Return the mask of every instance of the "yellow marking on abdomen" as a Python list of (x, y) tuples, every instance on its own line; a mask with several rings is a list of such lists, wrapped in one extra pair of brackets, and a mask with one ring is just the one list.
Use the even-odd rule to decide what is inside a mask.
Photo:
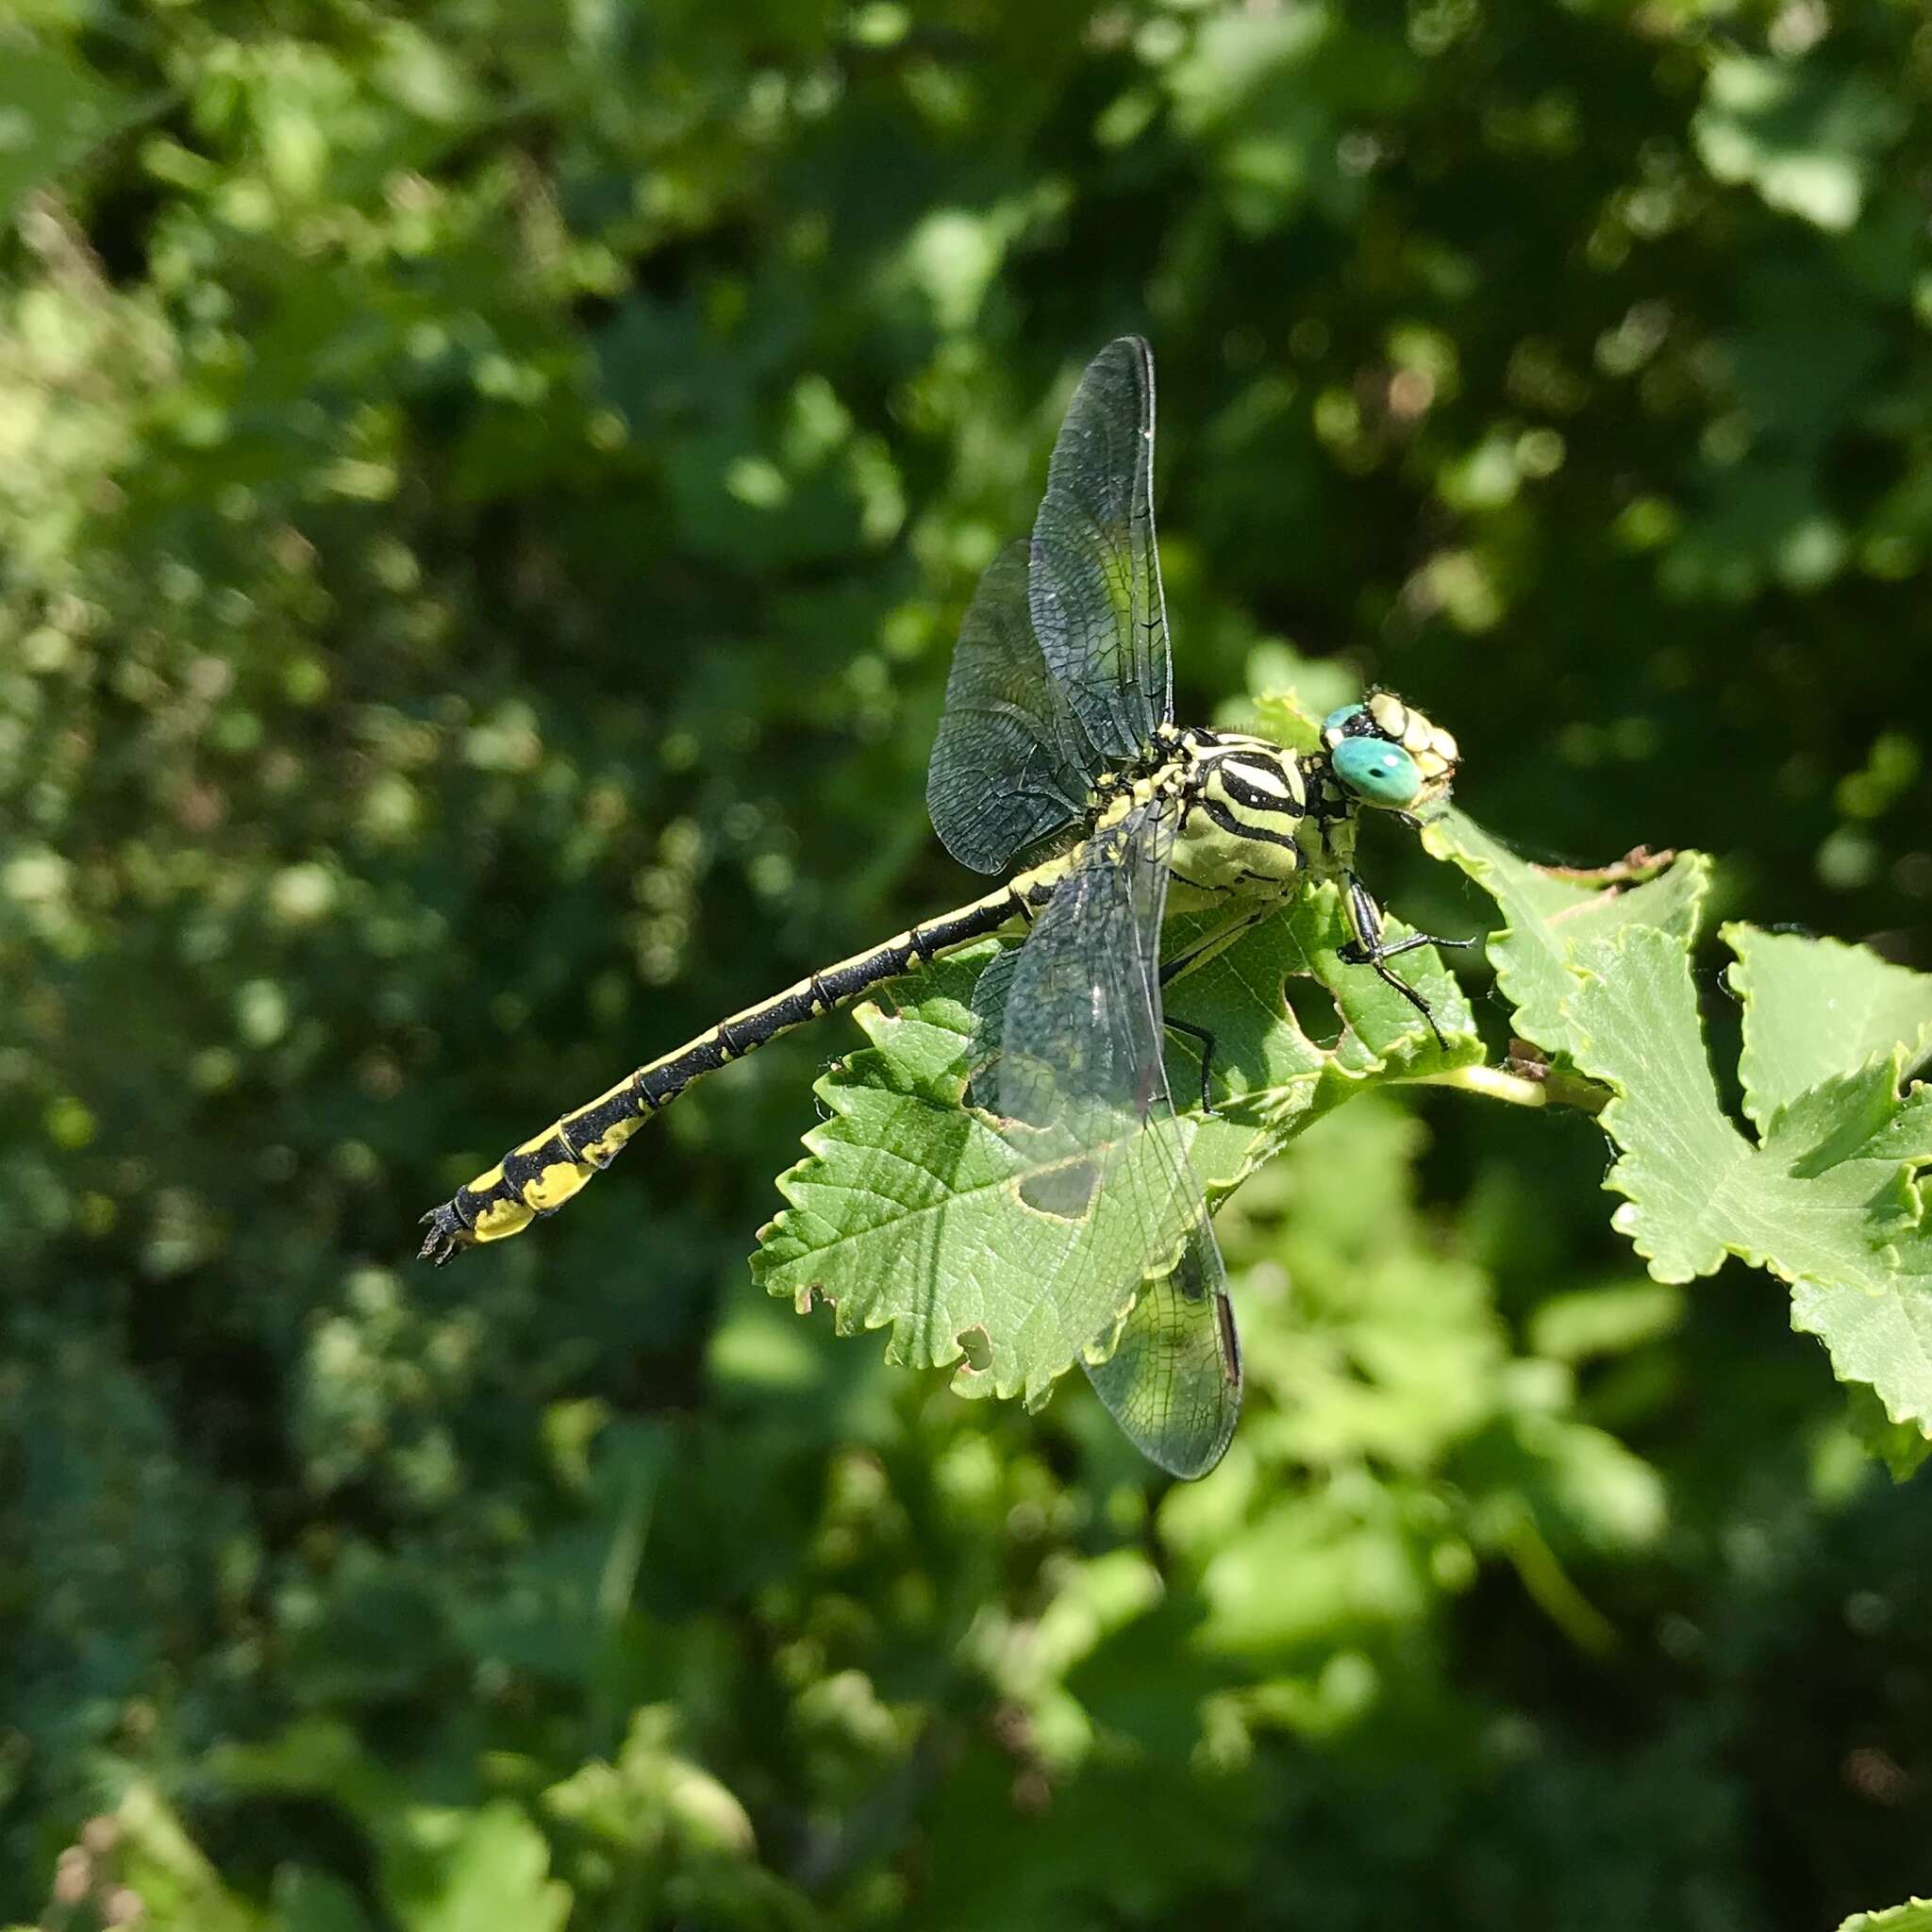
[(534, 1210), (516, 1199), (503, 1199), (490, 1204), (480, 1212), (469, 1232), (470, 1238), (478, 1242), (487, 1242), (514, 1235), (529, 1224), (536, 1217)]
[[(600, 1095), (523, 1142), (426, 1218), (433, 1227), (423, 1247), (425, 1257), (441, 1261), (466, 1243), (507, 1239), (573, 1198), (658, 1109), (716, 1064), (739, 1058), (821, 1012), (847, 1004), (875, 983), (991, 934), (1017, 919), (1036, 895), (1041, 898), (1071, 868), (1064, 856), (1020, 875), (988, 897), (896, 936), (880, 946), (814, 973), (773, 998), (742, 1010), (676, 1051), (636, 1071)], [(538, 1173), (512, 1185), (505, 1168), (541, 1156), (553, 1146), (561, 1158), (546, 1158)], [(593, 1139), (587, 1139), (591, 1117), (620, 1102), (624, 1110)], [(841, 989), (835, 1000), (824, 983), (847, 975), (853, 968), (866, 969), (862, 981)], [(703, 1061), (708, 1052), (717, 1055), (711, 1066)], [(668, 1075), (652, 1087), (653, 1074)]]

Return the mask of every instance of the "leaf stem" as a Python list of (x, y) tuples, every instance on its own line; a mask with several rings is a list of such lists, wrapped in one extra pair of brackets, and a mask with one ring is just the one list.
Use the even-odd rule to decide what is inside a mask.
[(1448, 1086), (1516, 1105), (1536, 1108), (1557, 1105), (1571, 1107), (1592, 1115), (1599, 1113), (1612, 1095), (1603, 1087), (1572, 1072), (1552, 1068), (1540, 1060), (1510, 1060), (1500, 1066), (1478, 1064), (1419, 1076), (1417, 1083)]
[(1456, 1088), (1516, 1105), (1536, 1108), (1547, 1106), (1551, 1098), (1545, 1083), (1488, 1064), (1475, 1064), (1419, 1076), (1417, 1084), (1433, 1084)]

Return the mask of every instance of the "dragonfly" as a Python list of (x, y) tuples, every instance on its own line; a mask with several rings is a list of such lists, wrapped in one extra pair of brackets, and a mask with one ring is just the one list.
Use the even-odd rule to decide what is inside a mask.
[[(1200, 1110), (1211, 1113), (1212, 1035), (1164, 1014), (1163, 991), (1317, 881), (1333, 882), (1351, 936), (1340, 958), (1381, 976), (1442, 1037), (1426, 1001), (1390, 962), (1424, 945), (1470, 943), (1416, 933), (1394, 941), (1356, 869), (1357, 834), (1366, 809), (1415, 822), (1447, 796), (1459, 755), (1453, 738), (1390, 691), (1328, 714), (1314, 749), (1296, 751), (1257, 736), (1174, 724), (1172, 663), (1153, 507), (1156, 375), (1147, 341), (1130, 335), (1108, 343), (1083, 372), (1058, 432), (1032, 532), (995, 556), (962, 620), (927, 779), (928, 811), (942, 844), (965, 867), (993, 874), (1032, 858), (994, 891), (819, 971), (648, 1064), (519, 1145), (426, 1215), (421, 1257), (441, 1266), (464, 1248), (503, 1241), (561, 1208), (656, 1115), (704, 1076), (905, 974), (991, 936), (1024, 936), (982, 969), (973, 1005), (988, 1052), (970, 1090), (1023, 1158), (1021, 1197), (1075, 1229), (1056, 1288), (1108, 1317), (1081, 1357), (1088, 1376), (1126, 1436), (1158, 1466), (1186, 1478), (1206, 1474), (1226, 1451), (1241, 1404), (1242, 1362), (1224, 1265), (1165, 1067), (1165, 1034), (1191, 1036), (1200, 1057)], [(1133, 1232), (1127, 1243), (1076, 1238), (1103, 1188)], [(1162, 959), (1162, 926), (1174, 913), (1205, 914), (1182, 957)]]

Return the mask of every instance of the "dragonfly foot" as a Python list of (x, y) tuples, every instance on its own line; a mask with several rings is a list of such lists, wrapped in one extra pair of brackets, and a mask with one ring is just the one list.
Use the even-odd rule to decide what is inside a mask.
[(471, 1236), (451, 1204), (445, 1203), (426, 1213), (421, 1220), (429, 1227), (419, 1250), (419, 1257), (440, 1267), (445, 1265), (460, 1249), (471, 1244)]
[(1198, 1043), (1201, 1055), (1200, 1074), (1200, 1111), (1204, 1116), (1213, 1117), (1218, 1113), (1211, 1099), (1210, 1077), (1216, 1043), (1214, 1036), (1207, 1029), (1171, 1017), (1163, 1018), (1165, 1027), (1192, 1039)]
[(1336, 956), (1341, 964), (1369, 966), (1382, 981), (1397, 992), (1420, 1013), (1429, 1027), (1440, 1051), (1448, 1052), (1447, 1043), (1429, 1004), (1423, 994), (1403, 979), (1386, 963), (1390, 957), (1413, 949), (1415, 944), (1471, 943), (1467, 941), (1441, 941), (1423, 935), (1393, 947), (1373, 949), (1359, 941), (1351, 941), (1339, 949)]

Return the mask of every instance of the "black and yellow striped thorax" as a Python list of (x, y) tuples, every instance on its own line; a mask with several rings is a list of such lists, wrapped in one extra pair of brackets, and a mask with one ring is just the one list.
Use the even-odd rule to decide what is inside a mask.
[(1187, 910), (1228, 898), (1282, 895), (1309, 876), (1326, 876), (1347, 863), (1356, 803), (1335, 781), (1322, 754), (1307, 756), (1252, 735), (1166, 727), (1140, 763), (1102, 777), (1093, 792), (1094, 829), (1104, 829), (1152, 798), (1172, 797), (1181, 808), (1171, 861), (1173, 910)]

